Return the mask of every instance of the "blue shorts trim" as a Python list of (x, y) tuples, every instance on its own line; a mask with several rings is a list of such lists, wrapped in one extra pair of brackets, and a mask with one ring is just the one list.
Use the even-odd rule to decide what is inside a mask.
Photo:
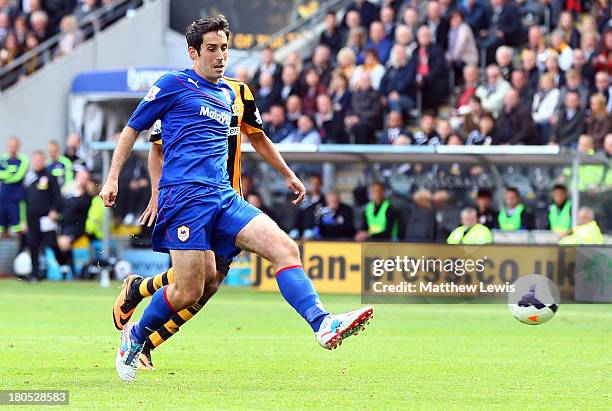
[(211, 250), (225, 258), (230, 259), (241, 253), (235, 244), (237, 233), (262, 211), (247, 203), (232, 187), (218, 188), (195, 183), (188, 184), (176, 185), (161, 188), (158, 203), (158, 215), (153, 232), (152, 240), (153, 250), (167, 253), (171, 250)]

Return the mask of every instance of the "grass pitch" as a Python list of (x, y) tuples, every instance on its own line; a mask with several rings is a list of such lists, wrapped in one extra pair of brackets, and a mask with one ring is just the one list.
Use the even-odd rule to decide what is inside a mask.
[[(335, 352), (319, 348), (310, 329), (277, 293), (257, 293), (247, 289), (223, 288), (200, 314), (181, 329), (180, 333), (154, 353), (155, 372), (140, 372), (133, 383), (120, 383), (113, 367), (119, 337), (111, 318), (111, 309), (119, 284), (103, 290), (95, 283), (46, 283), (34, 285), (12, 280), (0, 281), (0, 389), (69, 389), (71, 408), (82, 409), (375, 409), (612, 409), (612, 305), (562, 305), (553, 320), (541, 326), (526, 326), (513, 319), (505, 305), (377, 305), (373, 320), (364, 333), (349, 339)], [(323, 301), (329, 311), (340, 312), (359, 307), (359, 297), (323, 295)]]

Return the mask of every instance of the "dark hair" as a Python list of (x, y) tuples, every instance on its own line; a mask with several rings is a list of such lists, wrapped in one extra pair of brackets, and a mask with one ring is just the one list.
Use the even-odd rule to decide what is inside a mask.
[(507, 187), (506, 190), (506, 192), (512, 192), (516, 194), (516, 195), (520, 197), (520, 193), (518, 189), (515, 187)]
[(477, 198), (487, 198), (491, 199), (492, 198), (492, 194), (491, 190), (483, 188), (482, 188), (478, 190), (477, 194)]
[(557, 190), (561, 190), (565, 192), (567, 192), (567, 187), (563, 184), (558, 183), (553, 186), (552, 191)]
[(209, 32), (215, 32), (222, 30), (226, 35), (229, 40), (230, 35), (229, 24), (223, 15), (216, 16), (212, 16), (198, 19), (192, 22), (186, 29), (185, 34), (188, 46), (189, 47), (193, 47), (199, 55), (204, 35)]
[(457, 9), (454, 9), (454, 10), (450, 12), (449, 19), (449, 20), (456, 16), (459, 16), (462, 20), (466, 20), (465, 19), (464, 13), (461, 10)]
[(427, 117), (431, 117), (435, 120), (436, 119), (436, 115), (435, 111), (431, 110), (426, 110), (422, 112), (421, 118)]
[(371, 185), (372, 187), (377, 186), (381, 187), (384, 191), (386, 189), (386, 185), (383, 181), (377, 180), (378, 181), (374, 181)]

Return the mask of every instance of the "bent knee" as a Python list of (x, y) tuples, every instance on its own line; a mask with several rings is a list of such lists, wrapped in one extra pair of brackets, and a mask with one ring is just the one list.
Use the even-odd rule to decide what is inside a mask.
[(185, 287), (178, 289), (176, 295), (175, 293), (175, 298), (179, 300), (180, 306), (185, 307), (191, 306), (197, 303), (200, 299), (202, 295), (203, 291), (203, 287), (199, 286), (194, 286), (189, 287)]

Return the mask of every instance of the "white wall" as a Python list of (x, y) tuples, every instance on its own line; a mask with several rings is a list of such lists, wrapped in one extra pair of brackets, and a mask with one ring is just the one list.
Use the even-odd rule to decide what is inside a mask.
[(101, 33), (98, 38), (90, 40), (79, 48), (72, 54), (58, 61), (47, 65), (24, 82), (0, 94), (0, 151), (4, 151), (6, 141), (9, 136), (14, 135), (21, 138), (23, 152), (28, 153), (36, 149), (46, 148), (46, 142), (52, 138), (62, 141), (67, 133), (68, 116), (67, 112), (69, 92), (72, 80), (78, 73), (84, 71), (123, 68), (131, 66), (159, 66), (165, 64), (167, 55), (165, 48), (166, 16), (166, 1), (156, 1), (139, 8), (133, 17), (124, 19)]

